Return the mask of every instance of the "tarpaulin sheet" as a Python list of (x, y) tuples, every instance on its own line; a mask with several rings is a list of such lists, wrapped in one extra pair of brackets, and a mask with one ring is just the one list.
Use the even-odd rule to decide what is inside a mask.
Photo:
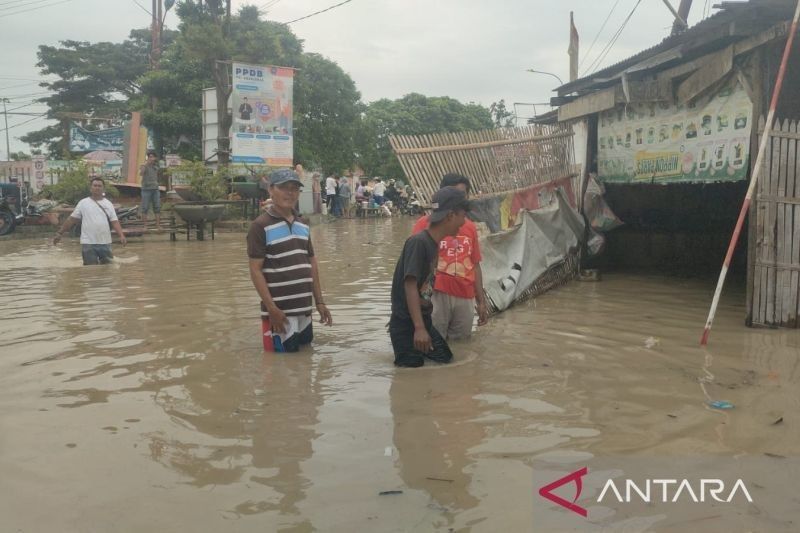
[(505, 232), (489, 235), (481, 240), (483, 285), (490, 302), (499, 311), (506, 309), (529, 287), (552, 267), (565, 261), (569, 253), (577, 249), (584, 233), (584, 222), (580, 214), (573, 208), (562, 190), (556, 188), (549, 204), (534, 210), (524, 210), (517, 213), (522, 222)]
[(485, 223), (492, 234), (515, 226), (517, 214), (520, 210), (534, 210), (548, 202), (555, 190), (562, 190), (570, 205), (575, 208), (575, 196), (572, 177), (565, 177), (503, 194), (481, 197), (471, 201), (472, 207), (470, 217), (473, 221)]

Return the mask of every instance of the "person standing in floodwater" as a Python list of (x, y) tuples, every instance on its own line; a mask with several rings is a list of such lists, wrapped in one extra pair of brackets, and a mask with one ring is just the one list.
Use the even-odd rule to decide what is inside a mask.
[(330, 326), (332, 322), (331, 314), (323, 300), (318, 266), (311, 240), (309, 225), (299, 215), (295, 209), (302, 184), (296, 173), (289, 168), (273, 171), (270, 175), (269, 193), (273, 203), (251, 224), (247, 239), (250, 276), (254, 286), (261, 299), (262, 337), (265, 351), (296, 352), (303, 345), (309, 344), (313, 338), (312, 313), (312, 297), (321, 316), (321, 323)]
[(156, 227), (160, 229), (160, 212), (161, 208), (159, 184), (158, 171), (159, 170), (157, 153), (153, 151), (149, 151), (147, 155), (147, 162), (140, 167), (141, 187), (141, 208), (140, 213), (145, 225), (147, 222), (148, 214), (151, 204), (155, 217)]
[(63, 234), (77, 224), (81, 222), (81, 231), (80, 240), (84, 265), (106, 264), (111, 262), (113, 258), (111, 247), (112, 240), (109, 225), (113, 226), (120, 239), (120, 243), (125, 246), (127, 241), (124, 233), (112, 203), (104, 197), (104, 179), (96, 177), (90, 181), (90, 196), (81, 200), (76, 206), (73, 212), (58, 231), (53, 239), (54, 246), (60, 241)]
[[(447, 237), (439, 243), (439, 259), (437, 265), (434, 292), (432, 298), (433, 308), (432, 319), (434, 327), (448, 340), (471, 337), (475, 309), (478, 315), (478, 327), (488, 323), (488, 309), (483, 288), (482, 272), (480, 266), (481, 256), (476, 225), (470, 220), (466, 218), (456, 237)], [(469, 179), (462, 175), (450, 173), (442, 177), (440, 187), (452, 186), (460, 189), (469, 197), (471, 186)], [(420, 218), (413, 227), (412, 235), (423, 231), (430, 223), (427, 215)]]
[(452, 353), (446, 341), (434, 327), (431, 320), (435, 267), (438, 257), (438, 245), (446, 236), (456, 236), (464, 222), (466, 214), (470, 207), (465, 192), (454, 187), (444, 187), (435, 193), (432, 199), (433, 210), (429, 217), (429, 225), (425, 230), (407, 238), (393, 275), (391, 295), (391, 316), (389, 324), (389, 333), (395, 356), (394, 365), (402, 367), (416, 367), (423, 366), (426, 358), (443, 364), (452, 361)]

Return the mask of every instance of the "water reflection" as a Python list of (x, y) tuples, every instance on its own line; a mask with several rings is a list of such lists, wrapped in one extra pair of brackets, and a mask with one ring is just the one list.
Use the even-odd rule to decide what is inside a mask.
[[(697, 341), (713, 288), (704, 283), (649, 276), (608, 275), (600, 283), (574, 283), (496, 317), (471, 341), (455, 344), (456, 362), (450, 366), (395, 371), (386, 326), (391, 276), (411, 219), (341, 221), (312, 228), (327, 300), (336, 321), (333, 328), (316, 328), (314, 348), (291, 356), (276, 356), (260, 351), (258, 300), (248, 278), (243, 235), (219, 235), (215, 241), (147, 241), (116, 250), (120, 261), (110, 268), (82, 268), (77, 244), (54, 249), (41, 242), (0, 242), (4, 270), (0, 290), (0, 530), (313, 530), (378, 531), (447, 529), (483, 531), (531, 529), (532, 467), (544, 455), (556, 466), (573, 465), (576, 457), (711, 454), (797, 456), (800, 432), (790, 421), (800, 379), (798, 331), (744, 330), (741, 289), (726, 290), (709, 349), (699, 349)], [(731, 401), (737, 409), (726, 413), (710, 410), (707, 399)], [(127, 512), (133, 500), (149, 509), (146, 517)], [(399, 490), (403, 493), (380, 497), (385, 490)], [(43, 502), (51, 513), (38, 512)]]

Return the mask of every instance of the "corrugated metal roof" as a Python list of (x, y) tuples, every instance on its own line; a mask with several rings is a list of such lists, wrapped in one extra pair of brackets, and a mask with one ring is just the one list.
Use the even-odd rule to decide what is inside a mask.
[(795, 4), (794, 0), (751, 0), (740, 2), (725, 2), (714, 7), (722, 8), (718, 12), (679, 34), (666, 37), (662, 42), (606, 68), (556, 88), (560, 96), (605, 84), (621, 75), (627, 69), (634, 66), (636, 71), (647, 69), (681, 57), (683, 45), (695, 40), (699, 40), (724, 26), (736, 21), (744, 19), (753, 20), (752, 15), (754, 11), (758, 14), (758, 21), (769, 24), (791, 17)]

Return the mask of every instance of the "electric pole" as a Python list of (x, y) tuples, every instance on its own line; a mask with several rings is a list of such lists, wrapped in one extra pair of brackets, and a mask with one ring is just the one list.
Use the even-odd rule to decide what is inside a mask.
[(683, 31), (688, 28), (688, 17), (692, 4), (692, 0), (681, 0), (676, 19), (673, 24), (671, 35), (675, 35)]
[(7, 112), (6, 105), (10, 100), (7, 98), (2, 98), (3, 105), (3, 109), (5, 124), (6, 142), (7, 156), (7, 160), (10, 161), (11, 157), (9, 137), (9, 131), (7, 119)]

